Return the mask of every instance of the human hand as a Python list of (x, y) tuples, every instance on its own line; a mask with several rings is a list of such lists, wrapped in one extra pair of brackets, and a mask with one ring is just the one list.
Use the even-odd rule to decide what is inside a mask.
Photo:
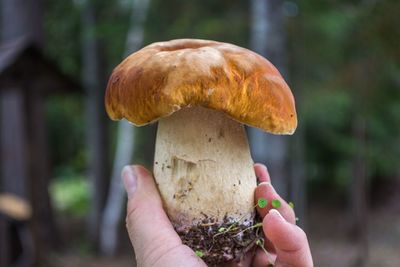
[[(257, 212), (263, 220), (263, 230), (265, 237), (265, 248), (268, 252), (268, 255), (258, 247), (254, 257), (248, 256), (240, 266), (248, 266), (257, 267), (266, 266), (273, 262), (275, 267), (313, 267), (313, 262), (306, 234), (301, 228), (295, 225), (296, 219), (294, 211), (285, 200), (280, 197), (272, 186), (269, 174), (266, 167), (261, 164), (255, 164), (255, 173), (260, 183), (255, 190), (255, 201), (261, 198), (265, 198), (269, 203), (266, 207), (262, 208), (257, 207)], [(271, 203), (273, 199), (278, 199), (282, 205), (278, 208), (273, 210)]]
[(123, 183), (127, 192), (128, 199), (127, 210), (126, 224), (130, 239), (135, 251), (137, 266), (142, 267), (176, 267), (183, 266), (198, 267), (206, 265), (188, 246), (184, 245), (169, 220), (162, 206), (162, 202), (151, 173), (141, 166), (126, 166), (122, 172)]
[[(151, 173), (141, 166), (126, 166), (122, 172), (123, 180), (128, 196), (127, 216), (126, 220), (128, 233), (135, 251), (137, 266), (155, 266), (189, 266), (194, 267), (206, 265), (189, 247), (183, 244), (173, 228), (163, 208), (162, 203)], [(269, 206), (257, 210), (263, 220), (263, 228), (267, 241), (265, 245), (269, 252), (267, 256), (260, 248), (255, 253), (248, 253), (241, 263), (231, 263), (226, 266), (265, 266), (274, 261), (276, 266), (313, 267), (312, 260), (306, 236), (300, 228), (294, 225), (295, 219), (294, 212), (285, 201), (280, 198), (271, 185), (269, 175), (265, 166), (256, 163), (255, 168), (256, 175), (261, 183), (256, 189), (255, 194), (256, 199), (263, 197), (271, 203), (271, 199), (279, 199), (282, 204), (278, 211)]]

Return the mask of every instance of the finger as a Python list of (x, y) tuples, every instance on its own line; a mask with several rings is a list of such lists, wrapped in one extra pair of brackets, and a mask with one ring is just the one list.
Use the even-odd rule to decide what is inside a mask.
[(266, 166), (260, 163), (256, 163), (255, 165), (254, 163), (254, 168), (256, 176), (257, 177), (259, 182), (270, 182), (270, 177)]
[(128, 166), (123, 169), (122, 174), (123, 181), (128, 195), (127, 216), (126, 221), (128, 233), (138, 258), (138, 262), (151, 261), (151, 255), (163, 255), (163, 249), (167, 251), (182, 244), (181, 241), (175, 231), (162, 207), (162, 202), (156, 187), (152, 176), (144, 167), (138, 166)]
[(273, 264), (275, 262), (276, 256), (275, 254), (271, 253), (266, 254), (263, 250), (259, 249), (258, 249), (256, 254), (253, 260), (252, 267), (265, 267), (269, 265), (269, 264)]
[(277, 209), (287, 221), (293, 224), (295, 224), (295, 215), (294, 211), (285, 200), (281, 198), (270, 183), (266, 182), (262, 182), (262, 183), (258, 185), (255, 191), (255, 200), (257, 204), (258, 199), (263, 198), (265, 198), (268, 202), (268, 203), (265, 208), (261, 208), (257, 206), (257, 210), (262, 219), (263, 218), (264, 218), (273, 207), (272, 204), (272, 200), (278, 200), (281, 204), (281, 206)]
[(269, 213), (265, 217), (263, 221), (263, 227), (264, 233), (268, 239), (272, 242), (275, 247), (277, 258), (274, 266), (285, 266), (308, 267), (312, 267), (313, 264), (308, 242), (306, 235), (301, 228), (286, 221), (277, 210), (271, 209)]
[(254, 255), (254, 250), (247, 252), (242, 259), (238, 262), (234, 260), (224, 264), (220, 265), (220, 267), (248, 267), (253, 266), (252, 263), (252, 262)]

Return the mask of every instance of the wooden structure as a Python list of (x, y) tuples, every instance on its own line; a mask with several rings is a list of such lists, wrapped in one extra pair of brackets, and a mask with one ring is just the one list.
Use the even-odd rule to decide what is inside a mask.
[[(68, 93), (81, 92), (80, 86), (62, 73), (54, 62), (47, 58), (43, 53), (30, 39), (21, 38), (0, 45), (0, 187), (0, 192), (10, 193), (26, 200), (32, 208), (31, 230), (32, 228), (35, 245), (50, 243), (53, 238), (54, 225), (48, 191), (48, 181), (50, 173), (47, 148), (47, 138), (45, 118), (45, 99), (47, 95), (57, 93)], [(6, 247), (9, 243), (5, 236), (0, 236), (0, 250)], [(3, 257), (0, 261), (2, 267), (8, 260), (3, 258), (5, 254), (0, 253)]]
[(32, 266), (34, 263), (32, 235), (28, 227), (31, 217), (31, 207), (26, 201), (21, 198), (11, 194), (0, 194), (0, 235), (3, 240), (8, 240), (8, 244), (3, 245), (0, 249), (0, 266), (10, 266), (10, 262), (12, 262), (12, 266)]

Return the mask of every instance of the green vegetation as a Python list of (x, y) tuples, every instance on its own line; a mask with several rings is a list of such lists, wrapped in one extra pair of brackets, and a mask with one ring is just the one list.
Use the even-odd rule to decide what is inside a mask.
[(198, 250), (195, 251), (196, 256), (200, 257), (200, 258), (204, 256), (204, 253), (202, 251)]
[[(310, 195), (314, 198), (325, 199), (342, 197), (346, 194), (352, 173), (351, 160), (361, 147), (365, 146), (368, 176), (372, 182), (384, 180), (389, 181), (398, 174), (397, 161), (400, 157), (400, 92), (399, 88), (400, 66), (400, 51), (398, 43), (400, 39), (400, 1), (393, 0), (379, 1), (332, 1), (301, 0), (287, 2), (286, 7), (291, 8), (287, 19), (288, 82), (296, 96), (299, 118), (299, 127), (304, 133), (306, 168)], [(233, 43), (249, 47), (250, 18), (248, 1), (224, 1), (205, 0), (171, 1), (153, 0), (145, 27), (145, 43), (184, 37), (212, 39)], [(86, 154), (85, 149), (83, 97), (60, 98), (48, 100), (48, 117), (51, 154), (55, 167), (53, 184), (72, 184), (75, 178), (85, 176)], [(64, 71), (79, 80), (81, 69), (81, 34), (79, 1), (46, 1), (45, 23), (47, 53), (59, 63)], [(101, 39), (105, 79), (116, 64), (121, 60), (129, 21), (130, 11), (128, 1), (113, 1), (97, 0), (99, 24), (95, 32)], [(153, 149), (146, 136), (155, 128), (140, 129), (137, 142), (140, 151), (136, 156), (139, 162), (151, 165)], [(353, 120), (355, 113), (366, 120), (366, 143), (361, 143), (353, 133)], [(58, 199), (57, 190), (51, 190)], [(115, 129), (109, 130), (113, 138)]]
[(272, 207), (276, 209), (281, 207), (281, 202), (277, 199), (275, 199), (271, 201), (271, 203)]
[(257, 204), (259, 208), (263, 208), (267, 206), (268, 205), (268, 201), (264, 198), (259, 198), (257, 202)]
[(87, 214), (89, 205), (89, 188), (87, 180), (82, 177), (74, 177), (73, 178), (71, 174), (66, 176), (66, 178), (61, 177), (53, 180), (55, 181), (50, 185), (50, 192), (53, 197), (55, 207), (57, 211), (62, 212), (69, 215), (76, 216), (83, 216)]

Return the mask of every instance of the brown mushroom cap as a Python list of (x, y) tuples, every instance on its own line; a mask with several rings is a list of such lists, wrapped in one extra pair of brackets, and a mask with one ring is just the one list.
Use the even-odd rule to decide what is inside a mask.
[(249, 50), (231, 44), (213, 41), (192, 39), (180, 39), (171, 41), (154, 43), (145, 47), (128, 57), (114, 69), (109, 81), (106, 93), (106, 110), (110, 117), (115, 120), (124, 118), (138, 126), (144, 125), (169, 115), (185, 107), (192, 106), (199, 106), (222, 111), (232, 118), (244, 124), (256, 127), (275, 134), (291, 134), (296, 130), (297, 120), (294, 98), (290, 89), (276, 68), (267, 60), (261, 56)]

